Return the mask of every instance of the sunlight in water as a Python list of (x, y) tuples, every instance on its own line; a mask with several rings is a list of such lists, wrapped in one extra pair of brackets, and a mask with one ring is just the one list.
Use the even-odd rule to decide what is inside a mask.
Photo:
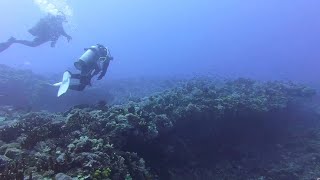
[(76, 27), (76, 25), (73, 21), (73, 12), (72, 8), (68, 5), (67, 0), (33, 0), (34, 2), (39, 8), (43, 12), (55, 15), (61, 14), (65, 15), (66, 18), (68, 22), (66, 25), (66, 27), (72, 31), (75, 31)]
[(41, 11), (55, 15), (56, 15), (62, 12), (65, 16), (69, 17), (73, 15), (73, 12), (69, 5), (68, 5), (66, 0), (34, 0), (34, 3), (39, 7)]

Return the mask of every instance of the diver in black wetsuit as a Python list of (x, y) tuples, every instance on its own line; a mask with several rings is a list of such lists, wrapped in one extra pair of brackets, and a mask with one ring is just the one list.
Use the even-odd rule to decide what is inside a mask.
[(100, 74), (97, 79), (100, 80), (104, 77), (107, 71), (110, 61), (114, 59), (113, 58), (110, 53), (108, 49), (102, 45), (98, 44), (94, 46), (92, 46), (83, 50), (87, 51), (80, 57), (78, 61), (74, 63), (74, 65), (77, 69), (81, 71), (80, 74), (73, 74), (70, 72), (72, 80), (73, 79), (78, 79), (80, 80), (80, 84), (74, 85), (70, 85), (69, 88), (70, 89), (78, 91), (82, 91), (87, 85), (91, 85), (91, 81), (92, 77), (100, 73)]
[(63, 15), (56, 15), (48, 14), (47, 16), (39, 20), (37, 24), (35, 26), (28, 30), (28, 32), (34, 36), (36, 37), (31, 41), (27, 40), (17, 40), (16, 38), (12, 37), (6, 42), (0, 43), (0, 52), (4, 51), (5, 50), (15, 43), (23, 44), (23, 45), (31, 47), (36, 47), (47, 42), (51, 41), (51, 47), (55, 47), (55, 45), (60, 36), (63, 36), (67, 38), (68, 42), (72, 39), (72, 37), (66, 33), (63, 27), (63, 23), (66, 22), (66, 17)]

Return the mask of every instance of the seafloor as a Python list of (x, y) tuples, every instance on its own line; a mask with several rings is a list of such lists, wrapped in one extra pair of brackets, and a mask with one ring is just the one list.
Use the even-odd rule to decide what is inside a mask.
[[(263, 82), (243, 78), (218, 80), (211, 77), (162, 80), (123, 80), (113, 81), (103, 85), (98, 83), (96, 88), (90, 88), (83, 94), (70, 93), (58, 100), (55, 96), (57, 91), (46, 83), (55, 77), (40, 77), (28, 71), (17, 70), (4, 66), (0, 66), (0, 179), (52, 179), (63, 180), (74, 179), (151, 180), (155, 179), (172, 180), (205, 180), (214, 179), (273, 180), (310, 180), (320, 177), (320, 134), (319, 121), (320, 115), (316, 95), (316, 91), (303, 85), (290, 82), (273, 81)], [(70, 107), (81, 102), (82, 104)]]

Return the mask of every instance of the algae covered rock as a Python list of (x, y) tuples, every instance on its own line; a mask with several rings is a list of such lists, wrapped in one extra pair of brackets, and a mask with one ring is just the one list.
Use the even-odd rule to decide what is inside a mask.
[(55, 175), (55, 180), (72, 180), (72, 177), (69, 176), (63, 173), (59, 173)]
[(2, 169), (6, 167), (9, 163), (11, 161), (8, 157), (1, 155), (0, 156), (0, 169)]
[(24, 153), (23, 150), (22, 150), (15, 148), (8, 148), (5, 153), (5, 156), (11, 159), (21, 159)]

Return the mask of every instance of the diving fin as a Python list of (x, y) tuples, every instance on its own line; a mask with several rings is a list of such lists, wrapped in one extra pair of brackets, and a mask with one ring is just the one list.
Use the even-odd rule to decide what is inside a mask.
[(58, 86), (62, 85), (62, 82), (57, 82), (59, 83), (51, 84), (50, 85), (54, 86)]
[(62, 80), (62, 82), (59, 82), (52, 85), (55, 86), (60, 86), (58, 92), (57, 97), (58, 97), (67, 92), (68, 89), (70, 84), (71, 74), (69, 71), (65, 71), (67, 72), (64, 72)]

